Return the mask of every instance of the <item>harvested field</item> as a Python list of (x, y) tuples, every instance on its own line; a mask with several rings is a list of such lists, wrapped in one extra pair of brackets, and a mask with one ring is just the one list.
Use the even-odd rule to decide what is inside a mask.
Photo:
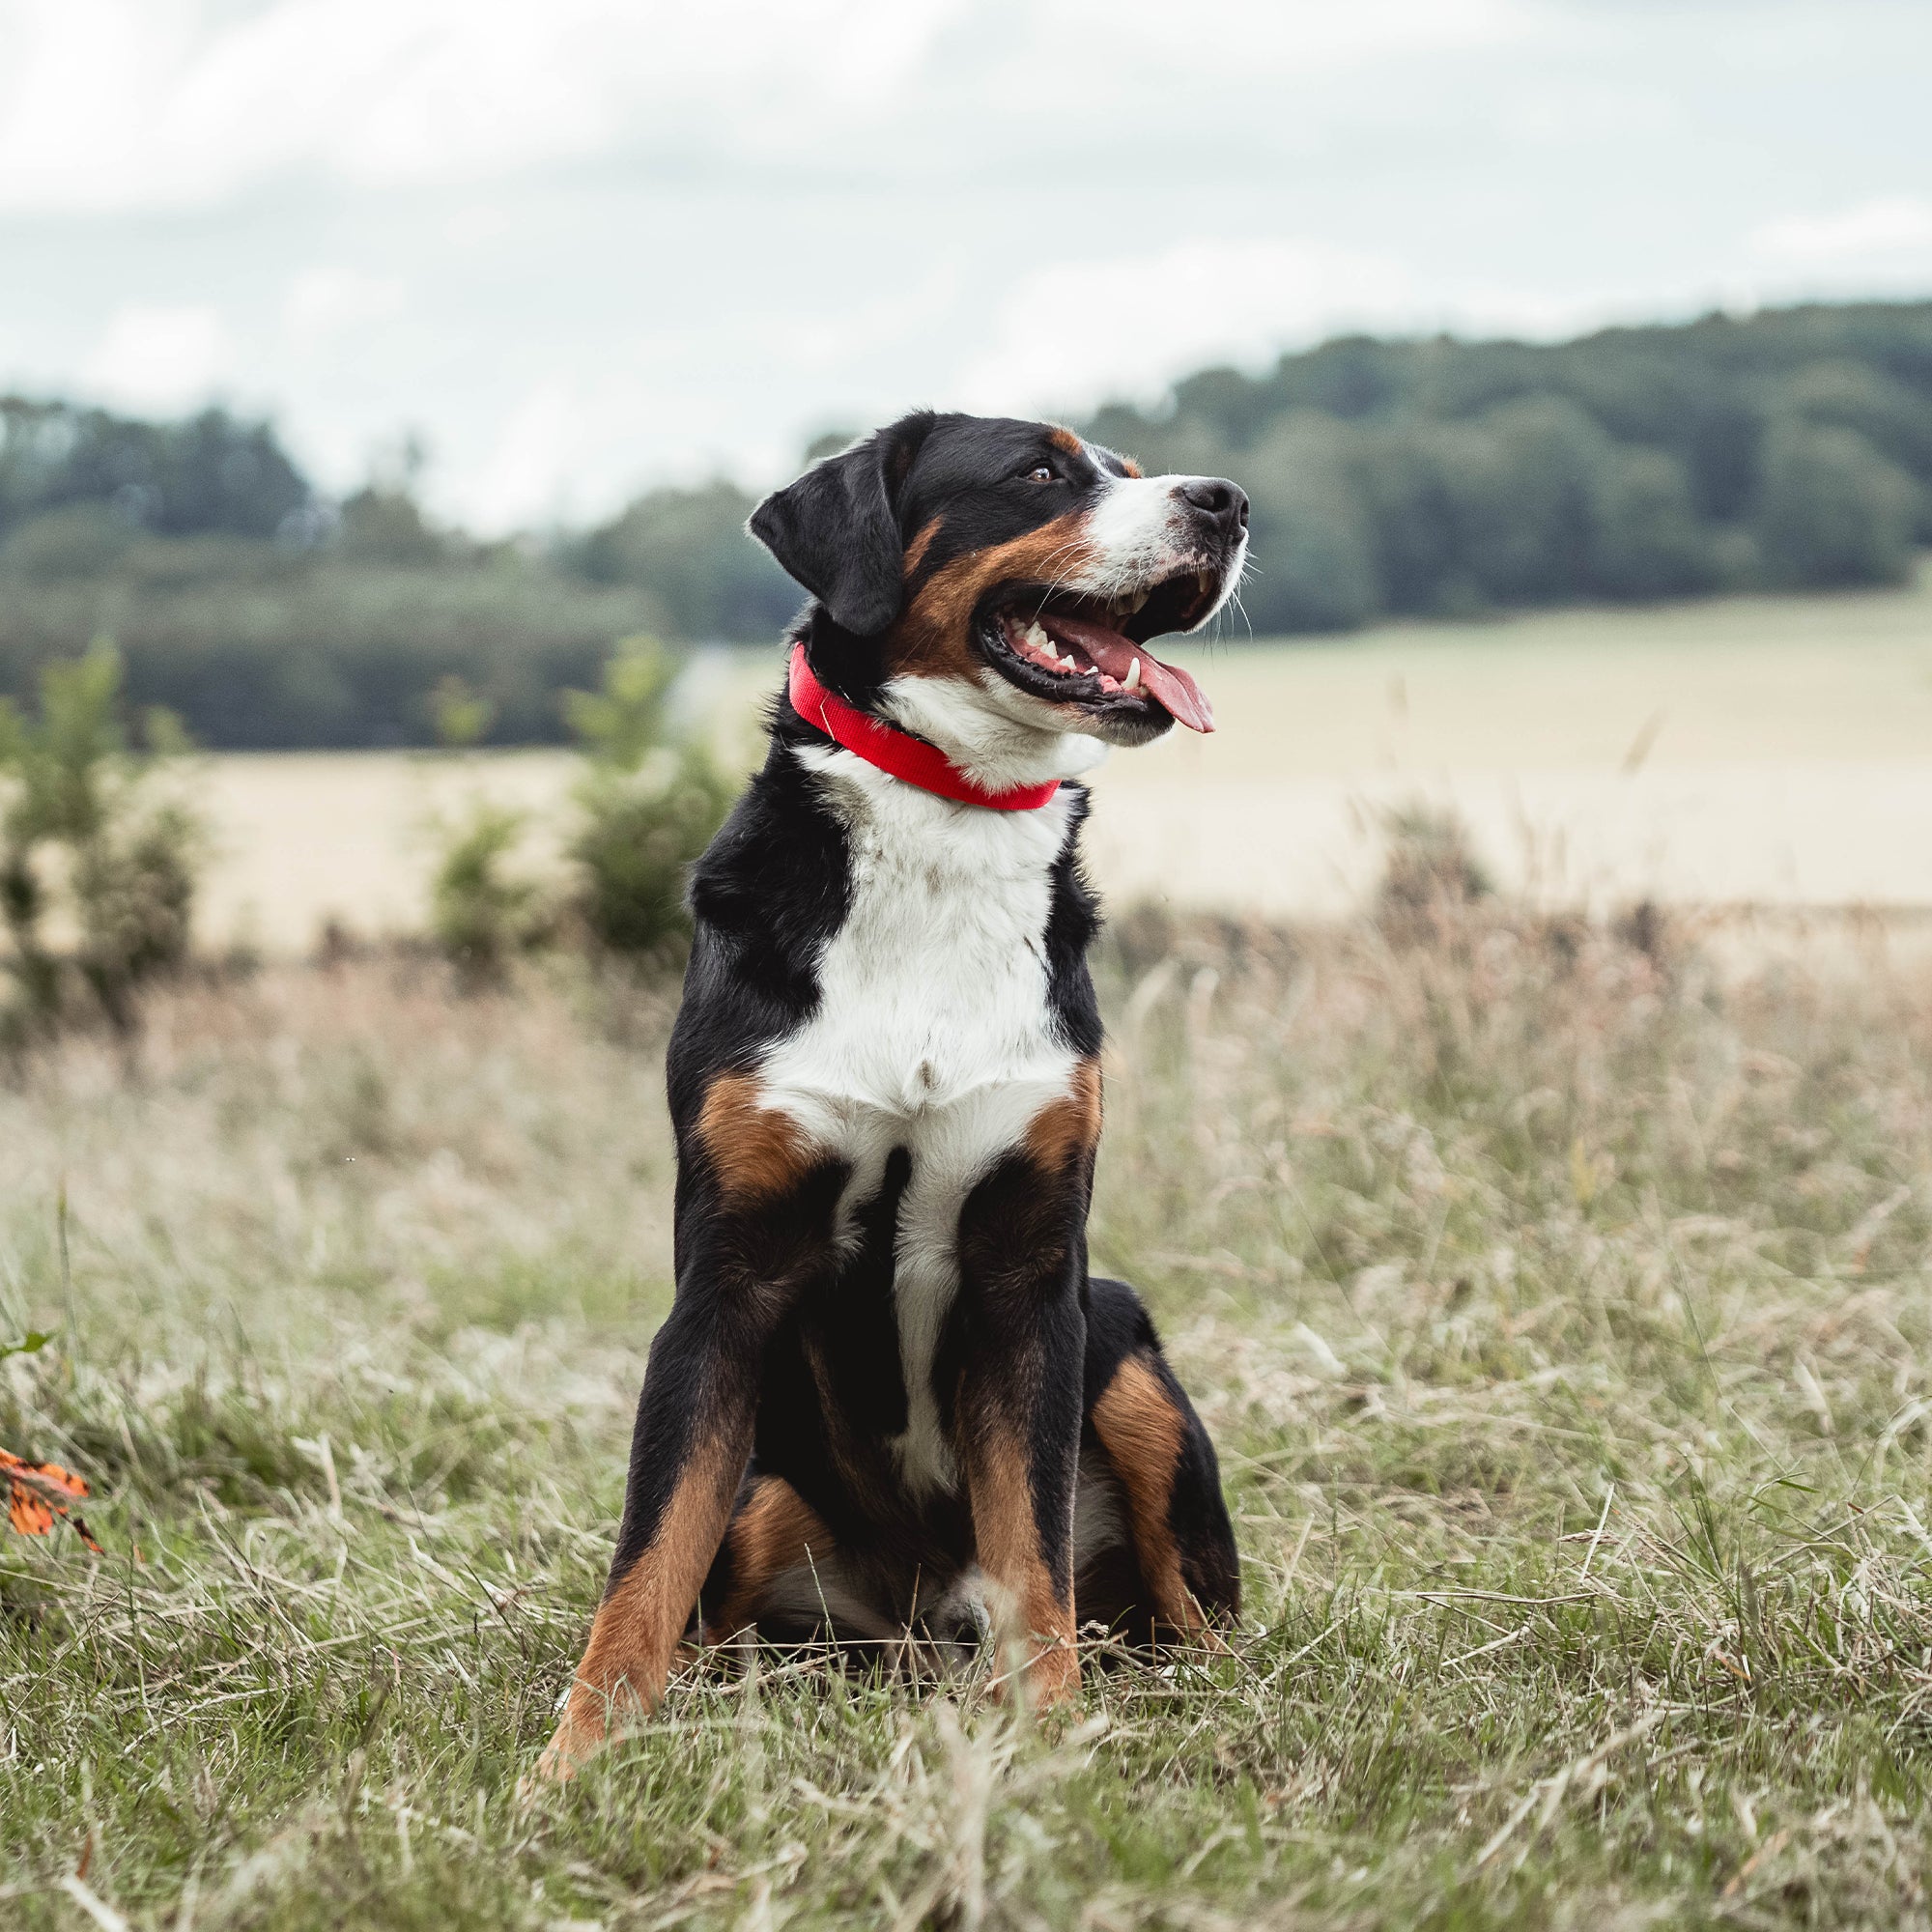
[[(1546, 904), (1606, 907), (1646, 895), (1675, 904), (1932, 906), (1932, 571), (1913, 590), (1736, 600), (1651, 610), (1569, 611), (1483, 623), (1393, 626), (1347, 639), (1178, 648), (1214, 697), (1220, 729), (1115, 757), (1099, 775), (1088, 844), (1099, 881), (1115, 896), (1279, 918), (1340, 917), (1357, 908), (1381, 864), (1381, 813), (1418, 798), (1461, 812), (1501, 881)], [(521, 806), (554, 810), (568, 788), (572, 761), (555, 752), (458, 758), (387, 753), (235, 755), (211, 760), (209, 796), (221, 856), (211, 884), (207, 932), (285, 955), (305, 951), (327, 919), (370, 935), (419, 927), (432, 848), (425, 823), (476, 790)], [(685, 696), (743, 764), (757, 755), (757, 719), (780, 675), (777, 649), (703, 659)]]

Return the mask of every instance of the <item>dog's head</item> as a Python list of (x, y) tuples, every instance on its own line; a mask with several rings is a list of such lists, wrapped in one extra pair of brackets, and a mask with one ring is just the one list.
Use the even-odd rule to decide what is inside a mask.
[(1098, 760), (1104, 744), (1145, 744), (1179, 721), (1196, 730), (1212, 729), (1211, 712), (1192, 678), (1147, 648), (1152, 638), (1200, 629), (1234, 592), (1246, 555), (1248, 506), (1244, 492), (1223, 478), (1142, 475), (1131, 462), (1051, 424), (919, 412), (826, 459), (758, 505), (749, 528), (814, 597), (802, 631), (813, 671), (845, 699), (935, 743), (972, 776), (994, 785), (1074, 774)]

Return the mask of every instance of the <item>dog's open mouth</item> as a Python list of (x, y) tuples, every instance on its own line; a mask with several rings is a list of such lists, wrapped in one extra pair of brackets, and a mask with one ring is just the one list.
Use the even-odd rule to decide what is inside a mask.
[(1222, 584), (1219, 570), (1189, 568), (1133, 592), (1110, 599), (1034, 586), (1009, 586), (999, 593), (980, 631), (995, 668), (1021, 689), (1054, 702), (1077, 702), (1094, 709), (1159, 708), (1197, 733), (1214, 729), (1211, 706), (1187, 671), (1162, 662), (1147, 647), (1147, 639), (1192, 628), (1216, 604)]

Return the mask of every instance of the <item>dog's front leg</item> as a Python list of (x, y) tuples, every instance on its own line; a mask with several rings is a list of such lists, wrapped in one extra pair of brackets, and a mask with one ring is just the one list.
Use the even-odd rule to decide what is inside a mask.
[(743, 1338), (731, 1336), (717, 1296), (683, 1293), (653, 1344), (635, 1426), (624, 1513), (610, 1577), (560, 1722), (537, 1767), (541, 1778), (565, 1779), (623, 1723), (652, 1710), (662, 1694), (673, 1655), (722, 1535), (751, 1450), (756, 1399), (755, 1345), (749, 1362)]
[(994, 1586), (996, 1627), (1005, 1642), (1025, 1645), (1024, 1690), (1037, 1705), (1054, 1703), (1075, 1693), (1080, 1675), (1075, 1640), (1073, 1525), (1081, 1431), (1085, 1321), (1080, 1303), (1091, 1136), (1066, 1158), (1043, 1159), (1037, 1146), (1003, 1162), (969, 1197), (960, 1224), (961, 1306), (957, 1429), (980, 1565)]
[(1076, 1299), (1056, 1295), (1037, 1333), (1026, 1344), (976, 1360), (960, 1378), (960, 1416), (964, 1469), (979, 1562), (990, 1582), (995, 1632), (1009, 1655), (1019, 1647), (1024, 1693), (1037, 1706), (1059, 1702), (1077, 1690), (1080, 1675), (1075, 1643), (1073, 1578), (1073, 1522), (1081, 1416), (1077, 1389), (1069, 1402), (1063, 1379), (1069, 1368), (1078, 1376), (1083, 1324)]
[[(702, 1124), (687, 1157), (697, 1178), (689, 1188), (681, 1184), (678, 1288), (671, 1314), (653, 1342), (634, 1431), (623, 1515), (610, 1577), (559, 1724), (536, 1768), (541, 1779), (567, 1779), (621, 1724), (656, 1708), (681, 1637), (722, 1538), (753, 1447), (764, 1351), (804, 1280), (830, 1251), (831, 1224), (843, 1171), (824, 1163), (802, 1173), (803, 1157), (781, 1118), (761, 1130), (787, 1152), (789, 1172), (766, 1155), (753, 1184), (723, 1156)], [(761, 1151), (754, 1135), (741, 1129), (727, 1145), (739, 1154)]]

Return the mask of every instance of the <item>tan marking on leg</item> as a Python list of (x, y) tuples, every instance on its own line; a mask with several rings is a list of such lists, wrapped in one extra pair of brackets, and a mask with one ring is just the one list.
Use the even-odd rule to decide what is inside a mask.
[(609, 1591), (600, 1605), (563, 1716), (536, 1769), (539, 1778), (562, 1782), (608, 1742), (612, 1730), (650, 1713), (660, 1700), (675, 1652), (719, 1543), (746, 1460), (736, 1444), (714, 1440), (698, 1446), (680, 1477), (651, 1543)]
[(1098, 1140), (1101, 1123), (1101, 1082), (1097, 1060), (1081, 1060), (1074, 1067), (1067, 1094), (1047, 1103), (1035, 1115), (1026, 1131), (1026, 1147), (1037, 1164), (1056, 1174), (1089, 1153)]
[(1010, 1430), (996, 1423), (967, 1441), (966, 1457), (968, 1485), (979, 1564), (996, 1587), (994, 1607), (1002, 1640), (1025, 1642), (1028, 1656), (1024, 1681), (1029, 1699), (1041, 1707), (1062, 1701), (1076, 1691), (1080, 1678), (1070, 1575), (1065, 1595), (1056, 1593), (1039, 1540), (1026, 1461)]
[(832, 1553), (834, 1540), (823, 1521), (782, 1478), (769, 1476), (758, 1479), (751, 1497), (733, 1520), (725, 1538), (733, 1559), (729, 1593), (705, 1627), (705, 1642), (722, 1642), (755, 1622), (763, 1594), (776, 1575)]
[(1051, 584), (1077, 573), (1092, 558), (1086, 511), (1074, 511), (1011, 540), (955, 557), (938, 568), (920, 589), (884, 639), (891, 673), (975, 676), (979, 665), (968, 633), (974, 611), (984, 595), (1002, 582), (1016, 580)]
[(1153, 1600), (1151, 1607), (1155, 1617), (1187, 1636), (1202, 1634), (1208, 1626), (1182, 1576), (1179, 1549), (1168, 1519), (1173, 1484), (1183, 1447), (1186, 1425), (1145, 1358), (1131, 1354), (1122, 1361), (1092, 1410), (1095, 1431), (1124, 1491), (1140, 1565)]
[(800, 1179), (810, 1162), (811, 1147), (807, 1135), (788, 1115), (762, 1104), (757, 1079), (743, 1073), (724, 1073), (713, 1080), (696, 1122), (696, 1134), (707, 1154), (726, 1199), (736, 1203), (754, 1201), (782, 1191)]

